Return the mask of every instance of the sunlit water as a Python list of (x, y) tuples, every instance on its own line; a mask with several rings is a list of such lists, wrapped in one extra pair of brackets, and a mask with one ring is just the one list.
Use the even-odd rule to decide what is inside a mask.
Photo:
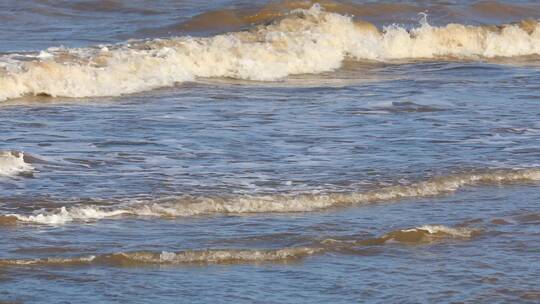
[[(495, 56), (471, 46), (474, 56), (455, 51), (455, 44), (429, 58), (399, 58), (388, 51), (387, 58), (342, 58), (337, 68), (314, 65), (309, 74), (302, 73), (306, 64), (325, 62), (330, 52), (287, 69), (262, 60), (259, 66), (236, 70), (235, 62), (222, 72), (216, 64), (205, 71), (193, 64), (190, 77), (168, 84), (166, 69), (150, 78), (138, 73), (124, 73), (123, 61), (111, 61), (88, 72), (81, 58), (99, 62), (96, 52), (87, 58), (84, 49), (43, 75), (40, 64), (52, 59), (39, 51), (61, 45), (67, 48), (121, 44), (115, 56), (134, 55), (125, 40), (190, 35), (211, 37), (217, 33), (252, 28), (242, 22), (264, 6), (265, 2), (103, 1), (20, 1), (0, 2), (0, 50), (5, 69), (0, 78), (0, 123), (0, 302), (33, 303), (175, 303), (254, 303), (340, 303), (363, 302), (390, 303), (509, 303), (537, 303), (540, 299), (540, 190), (540, 42), (540, 29), (510, 28), (523, 38), (503, 41)], [(426, 28), (423, 12), (434, 27), (454, 22), (475, 26), (508, 24), (540, 16), (540, 6), (532, 0), (504, 4), (455, 1), (343, 7), (325, 0), (322, 6), (355, 14), (379, 27), (397, 22), (401, 29)], [(85, 75), (112, 67), (118, 78), (99, 84), (87, 83)], [(146, 57), (127, 57), (138, 66), (130, 71), (154, 73)], [(194, 15), (225, 10), (237, 19), (204, 18)], [(242, 60), (256, 49), (245, 40), (237, 51)], [(69, 51), (48, 49), (58, 63)], [(134, 79), (147, 79), (134, 87), (127, 86)], [(159, 89), (145, 85), (150, 81), (159, 81)], [(288, 46), (302, 40), (293, 34)], [(288, 63), (295, 61), (295, 53), (287, 53)], [(258, 79), (252, 75), (270, 75), (272, 79)], [(508, 55), (518, 49), (524, 56)]]

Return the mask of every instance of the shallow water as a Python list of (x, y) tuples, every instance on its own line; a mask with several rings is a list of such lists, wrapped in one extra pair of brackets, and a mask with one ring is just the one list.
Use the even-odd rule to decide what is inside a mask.
[(0, 3), (0, 90), (0, 302), (146, 303), (152, 301), (201, 303), (232, 301), (237, 303), (464, 302), (536, 302), (540, 300), (539, 275), (540, 183), (540, 29), (535, 21), (540, 17), (540, 6), (532, 0), (506, 3), (463, 1), (321, 3), (321, 8), (307, 1), (274, 2), (84, 1), (5, 1)]

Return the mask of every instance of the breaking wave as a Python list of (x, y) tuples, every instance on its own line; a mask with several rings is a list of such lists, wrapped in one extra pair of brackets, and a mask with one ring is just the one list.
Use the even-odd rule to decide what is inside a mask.
[(353, 249), (360, 246), (371, 246), (395, 243), (410, 244), (424, 244), (452, 239), (466, 240), (478, 235), (481, 231), (471, 228), (455, 228), (439, 225), (428, 225), (415, 228), (393, 231), (378, 238), (362, 240), (344, 240), (326, 239), (308, 246), (273, 249), (223, 249), (189, 250), (174, 252), (165, 251), (159, 252), (144, 251), (128, 252), (121, 252), (109, 254), (80, 256), (81, 257), (56, 257), (32, 259), (0, 259), (0, 266), (61, 266), (100, 265), (126, 267), (133, 267), (149, 265), (223, 264), (243, 264), (292, 261), (319, 254), (334, 252), (351, 253), (345, 249)]
[(0, 176), (14, 176), (23, 174), (27, 174), (31, 173), (34, 169), (32, 165), (25, 162), (24, 157), (24, 153), (20, 152), (10, 151), (0, 151)]
[(248, 80), (271, 81), (295, 74), (316, 73), (338, 69), (345, 60), (365, 60), (388, 61), (399, 59), (470, 59), (540, 55), (540, 33), (537, 20), (526, 20), (519, 23), (496, 26), (474, 26), (459, 24), (450, 24), (439, 27), (430, 25), (424, 19), (417, 28), (409, 29), (396, 25), (387, 26), (381, 30), (371, 23), (355, 20), (350, 16), (328, 11), (316, 4), (307, 9), (297, 9), (283, 16), (276, 16), (270, 22), (252, 27), (248, 30), (223, 34), (210, 37), (181, 37), (140, 41), (130, 41), (122, 44), (74, 49), (64, 48), (52, 48), (37, 54), (5, 54), (0, 56), (0, 101), (30, 95), (42, 95), (71, 97), (116, 96), (169, 86), (203, 77), (223, 77)]
[(451, 193), (465, 186), (490, 185), (499, 185), (540, 181), (540, 168), (522, 169), (490, 170), (482, 172), (473, 172), (432, 178), (425, 181), (402, 185), (384, 187), (368, 191), (359, 192), (262, 195), (250, 195), (215, 197), (196, 197), (186, 196), (159, 200), (143, 203), (129, 203), (107, 207), (92, 205), (84, 205), (54, 209), (46, 211), (39, 211), (31, 215), (15, 214), (4, 215), (7, 221), (11, 222), (14, 217), (20, 222), (47, 224), (57, 225), (75, 221), (88, 221), (125, 216), (174, 218), (214, 214), (276, 213), (317, 211), (331, 208), (370, 204), (380, 202), (389, 202), (409, 198), (427, 197)]

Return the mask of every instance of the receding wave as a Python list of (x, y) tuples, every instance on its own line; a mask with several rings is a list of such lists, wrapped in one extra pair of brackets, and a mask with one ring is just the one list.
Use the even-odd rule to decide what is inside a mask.
[(34, 170), (33, 166), (25, 161), (24, 157), (24, 153), (20, 152), (12, 151), (0, 151), (0, 176), (12, 176), (24, 174), (30, 174)]
[(356, 247), (381, 245), (395, 243), (420, 245), (452, 239), (466, 240), (478, 235), (481, 231), (471, 228), (455, 228), (439, 225), (426, 225), (420, 227), (390, 232), (378, 238), (359, 240), (344, 240), (326, 239), (308, 246), (273, 249), (223, 249), (189, 250), (174, 252), (165, 251), (159, 252), (144, 251), (128, 252), (121, 252), (109, 254), (78, 256), (80, 257), (56, 257), (32, 259), (0, 259), (0, 266), (68, 266), (99, 265), (129, 267), (133, 267), (149, 265), (174, 265), (197, 264), (245, 264), (275, 262), (284, 262), (298, 260), (310, 256), (332, 252), (350, 253)]
[(380, 202), (389, 202), (403, 199), (435, 196), (454, 192), (465, 186), (498, 185), (540, 181), (540, 168), (522, 169), (491, 170), (436, 177), (427, 180), (406, 185), (389, 186), (376, 189), (370, 191), (338, 193), (283, 194), (273, 195), (249, 195), (214, 197), (195, 197), (187, 196), (157, 200), (145, 203), (133, 203), (107, 207), (91, 205), (85, 205), (41, 211), (30, 215), (16, 214), (6, 215), (16, 218), (18, 222), (49, 224), (57, 225), (75, 221), (88, 221), (126, 216), (174, 218), (215, 214), (277, 213), (318, 211), (330, 208), (370, 204)]
[(7, 54), (0, 56), (0, 101), (30, 95), (42, 95), (72, 97), (115, 96), (148, 90), (206, 77), (221, 77), (250, 80), (271, 81), (295, 74), (318, 73), (339, 68), (345, 60), (367, 60), (386, 61), (417, 58), (438, 59), (443, 58), (468, 59), (523, 56), (540, 54), (540, 33), (537, 20), (527, 20), (519, 23), (496, 26), (471, 26), (460, 24), (450, 24), (440, 27), (432, 26), (423, 20), (417, 28), (408, 30), (396, 25), (388, 26), (380, 30), (371, 23), (355, 20), (349, 16), (323, 10), (317, 3), (308, 9), (297, 9), (284, 16), (277, 17), (267, 24), (257, 25), (248, 30), (207, 37), (180, 37), (142, 41), (131, 41), (121, 44), (76, 49), (62, 48), (52, 48), (37, 54)]

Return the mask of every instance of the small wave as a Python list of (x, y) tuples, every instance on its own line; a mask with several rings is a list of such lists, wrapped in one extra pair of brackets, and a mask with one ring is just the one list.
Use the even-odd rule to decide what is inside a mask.
[(24, 153), (20, 152), (12, 151), (0, 151), (0, 176), (13, 176), (27, 174), (31, 174), (34, 169), (32, 165), (25, 162), (25, 158)]
[(92, 255), (80, 257), (68, 258), (15, 259), (8, 259), (0, 260), (0, 266), (27, 266), (34, 265), (57, 266), (69, 266), (98, 264), (112, 266), (123, 266), (166, 265), (195, 264), (226, 264), (249, 263), (275, 262), (300, 259), (307, 256), (315, 254), (322, 251), (322, 248), (297, 247), (298, 248), (287, 248), (272, 250), (238, 249), (208, 250), (194, 250), (174, 252), (123, 252), (101, 255)]
[(212, 214), (276, 213), (317, 211), (335, 207), (341, 207), (370, 204), (380, 202), (389, 202), (403, 199), (435, 196), (454, 192), (465, 186), (484, 185), (500, 185), (518, 183), (526, 183), (540, 180), (540, 169), (535, 169), (498, 170), (442, 176), (407, 185), (391, 186), (363, 192), (296, 194), (262, 195), (249, 195), (222, 197), (191, 197), (185, 196), (172, 199), (164, 199), (146, 203), (135, 203), (112, 207), (106, 207), (89, 205), (55, 209), (30, 215), (14, 214), (9, 215), (22, 222), (59, 225), (75, 221), (89, 221), (122, 216), (155, 217), (167, 218), (197, 216)]
[(440, 240), (452, 238), (453, 239), (467, 239), (479, 233), (479, 230), (463, 227), (455, 228), (439, 225), (425, 225), (411, 229), (400, 230), (386, 234), (381, 238), (386, 242), (415, 243), (428, 243)]
[(393, 231), (376, 238), (361, 240), (353, 240), (355, 241), (346, 240), (326, 239), (321, 243), (326, 245), (347, 246), (361, 246), (379, 245), (395, 243), (406, 244), (416, 244), (416, 245), (433, 243), (452, 239), (465, 240), (470, 239), (480, 234), (481, 230), (473, 228), (463, 227), (454, 228), (442, 225), (426, 225), (418, 227)]
[(308, 9), (297, 9), (282, 17), (278, 17), (268, 24), (258, 25), (246, 31), (234, 32), (208, 37), (180, 37), (142, 41), (132, 41), (121, 44), (74, 49), (62, 48), (52, 48), (37, 54), (9, 54), (0, 56), (0, 101), (30, 95), (39, 95), (73, 97), (116, 96), (169, 86), (199, 78), (218, 77), (263, 81), (273, 81), (290, 75), (311, 73), (315, 74), (340, 68), (345, 60), (363, 60), (390, 61), (398, 59), (438, 59), (443, 58), (468, 59), (523, 56), (540, 54), (540, 31), (536, 20), (498, 26), (472, 26), (460, 24), (450, 24), (439, 27), (430, 25), (424, 19), (419, 27), (410, 30), (396, 25), (388, 26), (380, 30), (371, 23), (355, 20), (349, 16), (326, 11), (317, 4)]
[(295, 248), (286, 248), (274, 250), (237, 250), (233, 249), (221, 250), (212, 250), (190, 251), (153, 253), (149, 252), (123, 253), (107, 256), (104, 262), (122, 265), (155, 264), (221, 264), (244, 263), (270, 262), (292, 260), (298, 259), (324, 251), (322, 248), (299, 247)]
[(308, 246), (273, 249), (223, 249), (189, 250), (174, 252), (167, 251), (157, 252), (144, 251), (126, 252), (65, 258), (61, 257), (56, 257), (33, 259), (0, 259), (0, 266), (32, 266), (36, 265), (51, 266), (67, 266), (100, 265), (123, 267), (133, 267), (149, 265), (220, 264), (247, 264), (273, 262), (283, 262), (297, 260), (310, 256), (332, 252), (340, 253), (355, 252), (351, 250), (347, 251), (343, 249), (353, 249), (359, 246), (366, 246), (381, 245), (389, 243), (406, 243), (423, 244), (450, 239), (469, 239), (478, 234), (478, 230), (463, 228), (455, 228), (439, 225), (427, 225), (415, 228), (391, 232), (379, 238), (363, 240), (344, 240), (326, 239)]

